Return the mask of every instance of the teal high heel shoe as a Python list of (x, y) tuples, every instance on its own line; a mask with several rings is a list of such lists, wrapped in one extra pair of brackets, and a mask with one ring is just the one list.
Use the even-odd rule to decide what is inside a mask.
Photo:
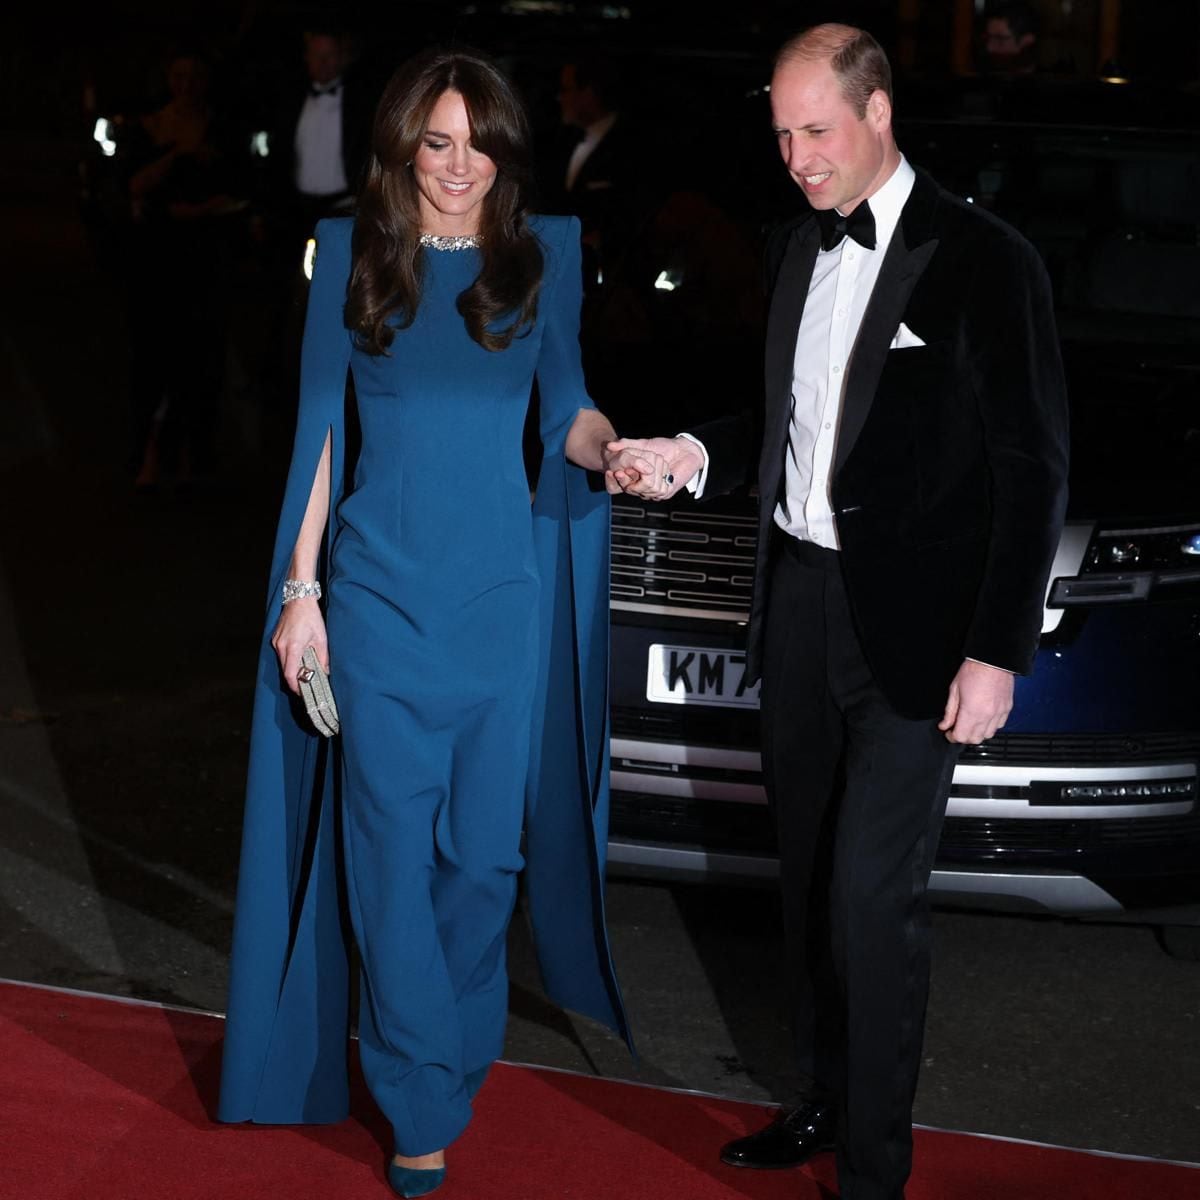
[(387, 1178), (390, 1186), (397, 1195), (407, 1200), (429, 1194), (441, 1185), (444, 1180), (446, 1172), (446, 1167), (421, 1169), (401, 1167), (393, 1161), (388, 1163)]

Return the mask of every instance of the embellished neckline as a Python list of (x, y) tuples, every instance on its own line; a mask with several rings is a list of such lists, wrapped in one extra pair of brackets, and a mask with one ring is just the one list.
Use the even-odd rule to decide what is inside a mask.
[(423, 247), (444, 251), (455, 251), (478, 248), (481, 243), (480, 235), (436, 235), (422, 232), (419, 239), (419, 244)]

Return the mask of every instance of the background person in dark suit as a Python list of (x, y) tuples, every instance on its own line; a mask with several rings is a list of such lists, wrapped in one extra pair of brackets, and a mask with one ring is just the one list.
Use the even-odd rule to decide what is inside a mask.
[(281, 88), (269, 124), (269, 153), (260, 202), (264, 248), (266, 293), (264, 302), (269, 322), (258, 369), (266, 410), (289, 423), (298, 383), (299, 348), (308, 292), (302, 269), (306, 244), (321, 219), (350, 214), (369, 148), (371, 125), (379, 92), (372, 74), (354, 62), (352, 35), (335, 28), (315, 25), (303, 33), (303, 72), (295, 71), (291, 85)]
[(861, 29), (825, 24), (788, 41), (777, 58), (770, 98), (779, 153), (812, 208), (777, 231), (769, 242), (765, 401), (761, 421), (730, 417), (671, 439), (626, 443), (666, 455), (674, 492), (686, 482), (705, 496), (737, 485), (758, 448), (760, 508), (756, 586), (749, 629), (748, 678), (762, 677), (763, 770), (777, 819), (801, 1094), (768, 1128), (724, 1147), (724, 1161), (743, 1166), (791, 1166), (835, 1145), (844, 1200), (900, 1200), (911, 1168), (911, 1124), (928, 988), (930, 928), (926, 892), (959, 745), (983, 742), (1004, 724), (1013, 700), (1013, 674), (1030, 671), (1038, 640), (1045, 586), (1064, 515), (1068, 448), (1065, 391), (1047, 276), (1035, 250), (1009, 226), (946, 192), (902, 157), (892, 136), (890, 71), (881, 47)]
[(592, 286), (601, 272), (610, 271), (626, 248), (638, 218), (640, 193), (635, 176), (635, 148), (627, 117), (622, 113), (622, 77), (616, 65), (605, 56), (580, 55), (562, 65), (558, 97), (562, 123), (572, 134), (553, 168), (547, 189), (547, 210), (579, 216), (585, 253), (585, 281)]
[(1038, 64), (1038, 18), (1033, 6), (1023, 0), (997, 0), (984, 10), (982, 26), (983, 67), (989, 73), (1003, 75), (1027, 75), (1036, 72)]
[(369, 147), (371, 121), (377, 96), (364, 74), (353, 66), (349, 37), (344, 32), (316, 27), (304, 32), (304, 79), (282, 99), (270, 141), (274, 198), (273, 205), (293, 236), (309, 237), (317, 220), (349, 211)]

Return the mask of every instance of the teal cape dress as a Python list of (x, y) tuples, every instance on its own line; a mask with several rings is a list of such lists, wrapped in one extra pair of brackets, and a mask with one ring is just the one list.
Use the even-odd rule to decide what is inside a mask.
[[(363, 353), (343, 324), (353, 221), (321, 222), (303, 348), (298, 426), (273, 557), (255, 699), (218, 1118), (225, 1121), (332, 1122), (346, 1117), (351, 944), (360, 951), (359, 1049), (368, 1085), (393, 1126), (397, 1151), (416, 1156), (443, 1147), (466, 1126), (474, 1092), (502, 1047), (507, 1001), (504, 938), (522, 868), (542, 979), (550, 999), (630, 1037), (605, 929), (603, 892), (608, 808), (608, 498), (599, 480), (565, 459), (565, 436), (579, 410), (591, 405), (583, 384), (578, 341), (581, 278), (578, 222), (541, 216), (530, 221), (545, 258), (537, 321), (501, 352), (488, 352), (470, 339), (454, 302), (479, 271), (479, 251), (427, 249), (421, 305), (383, 357)], [(333, 688), (341, 711), (342, 735), (329, 741), (317, 735), (283, 683), (269, 639), (279, 617), (281, 589), (327, 435), (332, 439), (331, 503), (322, 567)], [(520, 436), (536, 376), (544, 459), (531, 507)], [(347, 370), (352, 374), (362, 441), (351, 479), (346, 479)]]

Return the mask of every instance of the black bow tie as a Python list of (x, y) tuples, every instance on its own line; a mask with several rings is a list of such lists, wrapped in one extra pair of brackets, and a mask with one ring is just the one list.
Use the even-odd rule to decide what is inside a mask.
[(328, 95), (336, 95), (340, 90), (342, 86), (340, 82), (322, 88), (314, 84), (310, 84), (308, 91), (310, 96), (318, 97)]
[(828, 251), (838, 246), (847, 235), (865, 248), (874, 249), (876, 245), (875, 219), (868, 202), (864, 199), (848, 216), (842, 216), (836, 209), (816, 210), (815, 214), (820, 228), (822, 250)]

